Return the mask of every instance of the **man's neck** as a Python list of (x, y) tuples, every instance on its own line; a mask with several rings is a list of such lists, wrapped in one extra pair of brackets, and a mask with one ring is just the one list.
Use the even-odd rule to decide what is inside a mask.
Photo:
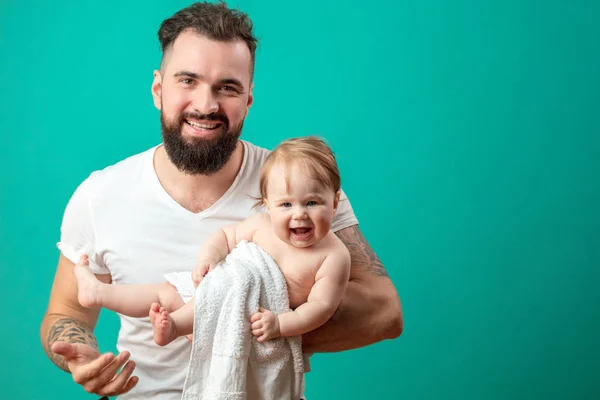
[(184, 173), (178, 169), (171, 161), (166, 153), (163, 145), (159, 146), (154, 153), (154, 168), (160, 183), (168, 194), (178, 203), (186, 209), (194, 213), (198, 213), (212, 206), (232, 185), (241, 167), (244, 155), (244, 147), (241, 141), (238, 141), (236, 148), (229, 160), (223, 168), (214, 174), (210, 175), (192, 175)]

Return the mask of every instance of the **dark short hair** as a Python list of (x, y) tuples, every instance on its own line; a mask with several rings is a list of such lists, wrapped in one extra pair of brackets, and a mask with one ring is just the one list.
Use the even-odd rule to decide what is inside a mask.
[(251, 76), (253, 75), (255, 60), (255, 52), (258, 40), (253, 33), (253, 23), (247, 14), (239, 10), (230, 9), (225, 2), (210, 3), (205, 2), (196, 2), (186, 8), (182, 9), (169, 18), (163, 21), (159, 29), (158, 36), (163, 55), (168, 50), (179, 35), (186, 30), (190, 29), (201, 35), (213, 40), (229, 42), (240, 40), (244, 41), (250, 50), (251, 58)]

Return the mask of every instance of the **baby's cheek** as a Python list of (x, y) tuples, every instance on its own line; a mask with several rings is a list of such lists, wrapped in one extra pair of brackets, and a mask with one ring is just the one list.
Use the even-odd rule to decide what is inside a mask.
[(327, 215), (321, 215), (320, 218), (320, 223), (324, 225), (331, 225), (333, 219), (331, 216)]

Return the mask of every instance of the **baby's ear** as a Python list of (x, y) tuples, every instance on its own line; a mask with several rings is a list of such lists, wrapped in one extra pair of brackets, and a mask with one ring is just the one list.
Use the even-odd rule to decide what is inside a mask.
[(337, 211), (337, 209), (339, 202), (341, 194), (341, 191), (338, 190), (335, 194), (333, 208), (334, 206), (334, 211)]

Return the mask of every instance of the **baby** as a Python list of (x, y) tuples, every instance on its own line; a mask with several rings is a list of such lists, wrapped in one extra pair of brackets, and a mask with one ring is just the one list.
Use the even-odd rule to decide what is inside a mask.
[[(213, 233), (200, 248), (196, 267), (191, 274), (194, 286), (198, 286), (206, 274), (213, 270), (240, 241), (254, 242), (268, 253), (278, 265), (287, 283), (291, 311), (277, 315), (261, 307), (250, 318), (252, 334), (261, 342), (274, 338), (300, 335), (320, 327), (331, 317), (339, 305), (348, 283), (350, 270), (350, 256), (346, 247), (330, 229), (340, 197), (340, 176), (334, 155), (324, 142), (314, 136), (285, 140), (267, 158), (261, 170), (259, 205), (263, 205), (267, 212), (256, 215), (236, 224), (227, 226)], [(84, 255), (74, 269), (78, 284), (78, 300), (85, 307), (101, 306), (131, 317), (146, 317), (149, 313), (154, 332), (154, 339), (158, 345), (165, 345), (179, 337), (192, 334), (194, 319), (194, 301), (184, 302), (173, 285), (167, 283), (136, 285), (113, 285), (99, 282), (87, 265), (87, 259)]]

